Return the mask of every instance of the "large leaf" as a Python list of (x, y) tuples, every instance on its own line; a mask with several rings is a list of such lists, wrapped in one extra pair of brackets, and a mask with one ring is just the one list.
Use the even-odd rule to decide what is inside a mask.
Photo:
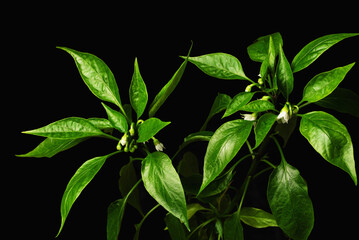
[(261, 209), (250, 207), (242, 207), (240, 213), (240, 219), (246, 224), (255, 228), (278, 227), (277, 223), (273, 215)]
[(85, 162), (76, 172), (69, 182), (63, 195), (61, 203), (61, 225), (57, 236), (59, 235), (63, 227), (69, 212), (73, 204), (79, 196), (83, 190), (89, 183), (94, 177), (101, 168), (105, 162), (107, 158), (113, 155), (118, 152), (114, 152), (105, 156), (96, 157)]
[(93, 125), (89, 120), (83, 118), (75, 117), (70, 117), (55, 122), (41, 128), (36, 129), (22, 132), (22, 133), (46, 137), (62, 139), (74, 139), (87, 137), (98, 136), (113, 137), (104, 133), (98, 128)]
[(129, 90), (130, 101), (133, 108), (137, 114), (137, 120), (142, 115), (146, 107), (148, 99), (148, 95), (146, 86), (144, 81), (140, 73), (137, 58), (135, 59), (134, 68), (134, 72), (132, 78), (131, 84)]
[(357, 36), (359, 35), (359, 33), (343, 33), (339, 34), (332, 34), (324, 36), (321, 37), (307, 44), (294, 58), (291, 65), (293, 72), (297, 72), (307, 67), (312, 63), (322, 54), (332, 46), (340, 41), (350, 37)]
[(229, 54), (223, 53), (214, 53), (195, 57), (189, 57), (188, 60), (189, 61), (197, 66), (201, 70), (208, 75), (214, 77), (221, 79), (230, 80), (238, 79), (239, 80), (250, 80), (245, 74), (242, 68), (240, 61), (235, 57)]
[(275, 169), (273, 171), (269, 179), (267, 193), (267, 197), (269, 205), (279, 227), (291, 238), (295, 240), (306, 240), (311, 232), (314, 224), (314, 212), (311, 200), (308, 194), (307, 186), (305, 180), (300, 175), (299, 171), (295, 168), (287, 163), (283, 158), (281, 164)]
[(102, 103), (102, 104), (105, 109), (109, 120), (112, 126), (118, 130), (122, 133), (123, 133), (127, 132), (128, 128), (128, 124), (126, 119), (124, 115), (123, 115), (119, 112), (107, 106), (106, 104)]
[(165, 153), (161, 152), (155, 152), (150, 154), (142, 161), (142, 165), (141, 172), (144, 185), (149, 194), (163, 207), (174, 216), (181, 220), (189, 231), (189, 226), (188, 222), (187, 215), (186, 201), (183, 189), (179, 176), (175, 170), (172, 164), (171, 160)]
[(64, 47), (57, 47), (69, 53), (73, 58), (75, 62), (81, 76), (83, 80), (93, 94), (101, 100), (110, 102), (116, 104), (123, 111), (118, 87), (112, 72), (106, 64), (99, 58), (91, 54), (82, 52), (76, 51), (72, 49)]
[(285, 56), (283, 51), (282, 46), (279, 46), (279, 51), (278, 64), (276, 74), (277, 81), (278, 87), (279, 89), (287, 100), (289, 96), (293, 89), (293, 84), (294, 80), (293, 75), (290, 64)]
[(277, 55), (279, 50), (279, 46), (284, 44), (281, 36), (279, 32), (278, 32), (276, 33), (275, 33), (258, 38), (254, 43), (247, 47), (247, 51), (249, 56), (252, 60), (257, 62), (261, 62), (265, 61), (268, 55), (269, 43), (271, 37), (273, 42), (274, 48), (275, 55)]
[(355, 184), (357, 184), (357, 178), (352, 143), (351, 138), (345, 126), (333, 116), (327, 113), (318, 111), (314, 111), (303, 115), (300, 124), (300, 132), (309, 142), (312, 146), (325, 160), (347, 172), (351, 177)]
[(226, 109), (226, 108), (231, 101), (232, 100), (230, 96), (226, 94), (218, 93), (218, 94), (215, 99), (210, 110), (210, 112), (205, 122), (201, 128), (201, 131), (204, 131), (206, 128), (208, 123), (211, 119), (213, 116)]
[(301, 101), (315, 102), (320, 100), (324, 98), (334, 91), (347, 74), (349, 70), (353, 67), (355, 63), (353, 63), (348, 65), (341, 67), (336, 68), (332, 70), (325, 72), (319, 74), (314, 77), (308, 82), (303, 91), (303, 98)]
[(225, 123), (217, 129), (209, 142), (205, 156), (204, 162), (203, 173), (203, 179), (201, 187), (199, 193), (205, 189), (207, 185), (211, 183), (223, 170), (232, 159), (233, 159), (247, 139), (251, 131), (253, 123), (249, 121), (239, 119)]
[(151, 104), (149, 108), (149, 117), (153, 117), (158, 110), (164, 103), (169, 96), (174, 90), (180, 81), (186, 67), (188, 60), (189, 55), (191, 51), (192, 47), (192, 43), (189, 51), (185, 60), (169, 81), (160, 91), (156, 96)]
[(162, 129), (167, 126), (171, 122), (164, 122), (157, 118), (149, 118), (141, 124), (139, 125), (138, 130), (138, 138), (137, 142), (144, 142), (150, 139)]
[(315, 103), (316, 104), (320, 106), (338, 111), (338, 112), (347, 113), (359, 118), (359, 95), (357, 94), (353, 91), (349, 89), (341, 88), (337, 87), (331, 94)]

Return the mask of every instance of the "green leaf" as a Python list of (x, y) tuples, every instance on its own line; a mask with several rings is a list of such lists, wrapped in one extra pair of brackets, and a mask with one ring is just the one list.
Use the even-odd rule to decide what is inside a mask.
[(144, 142), (150, 139), (154, 136), (162, 129), (167, 126), (171, 122), (164, 122), (157, 118), (149, 118), (141, 124), (139, 125), (138, 130), (138, 137), (139, 135), (137, 142), (142, 143), (140, 142)]
[(189, 57), (188, 60), (189, 61), (197, 66), (201, 70), (208, 75), (216, 78), (228, 80), (232, 80), (236, 79), (241, 80), (247, 80), (251, 81), (245, 74), (242, 68), (240, 61), (235, 57), (229, 54), (223, 53), (211, 53), (213, 54), (208, 54), (200, 56), (194, 57)]
[(188, 57), (191, 51), (193, 44), (194, 43), (192, 43), (189, 51), (185, 60), (169, 81), (161, 90), (156, 96), (150, 106), (149, 111), (149, 117), (153, 117), (158, 110), (163, 104), (169, 96), (174, 90), (180, 81), (186, 67), (188, 61)]
[(251, 100), (254, 94), (253, 92), (242, 92), (233, 97), (232, 101), (228, 104), (227, 108), (222, 118), (229, 116), (237, 112), (238, 111)]
[(347, 38), (359, 35), (359, 33), (342, 33), (338, 34), (332, 34), (324, 36), (321, 37), (311, 42), (304, 47), (294, 58), (291, 65), (293, 72), (297, 72), (307, 67), (312, 63), (322, 54), (331, 47), (335, 44)]
[(252, 60), (257, 62), (261, 62), (265, 61), (268, 55), (269, 49), (269, 44), (270, 38), (272, 38), (274, 49), (275, 57), (278, 53), (280, 44), (281, 46), (283, 45), (283, 41), (281, 36), (279, 32), (278, 32), (276, 33), (275, 33), (258, 38), (254, 43), (247, 47), (247, 51), (249, 56)]
[(203, 173), (203, 179), (202, 184), (200, 190), (198, 194), (206, 188), (223, 170), (232, 159), (233, 159), (247, 139), (251, 131), (253, 123), (249, 121), (239, 119), (231, 121), (225, 123), (217, 129), (209, 142), (205, 156), (204, 162)]
[(188, 222), (187, 215), (186, 201), (183, 189), (179, 176), (175, 170), (172, 164), (171, 160), (165, 153), (161, 152), (155, 152), (149, 154), (142, 162), (141, 172), (144, 185), (148, 193), (163, 207), (169, 212), (173, 215), (181, 220), (189, 231), (189, 226)]
[(359, 95), (349, 89), (341, 88), (337, 87), (331, 94), (315, 103), (316, 104), (322, 107), (323, 107), (335, 110), (342, 113), (347, 113), (359, 118)]
[(172, 240), (187, 240), (186, 233), (184, 228), (179, 219), (172, 215), (173, 214), (168, 213), (165, 217), (165, 222), (169, 232), (170, 236)]
[(324, 72), (317, 75), (310, 80), (305, 87), (303, 91), (303, 98), (301, 101), (315, 102), (320, 100), (324, 98), (334, 91), (347, 74), (349, 70), (353, 67), (355, 63), (353, 63), (348, 65), (341, 67), (336, 68), (330, 71)]
[(303, 115), (301, 120), (299, 129), (301, 133), (309, 142), (316, 151), (328, 162), (340, 168), (349, 174), (356, 185), (357, 185), (357, 178), (352, 143), (351, 138), (345, 126), (338, 121), (335, 117), (327, 113), (318, 111), (314, 111)]
[(55, 122), (41, 128), (36, 129), (22, 132), (22, 133), (46, 137), (62, 139), (74, 139), (87, 137), (98, 136), (109, 136), (101, 131), (100, 129), (91, 124), (89, 120), (83, 118), (75, 117), (70, 117)]
[(134, 71), (129, 91), (130, 100), (131, 104), (137, 115), (137, 119), (139, 119), (143, 113), (146, 107), (148, 99), (148, 95), (146, 86), (144, 81), (140, 73), (137, 58), (135, 60), (134, 67)]
[(224, 240), (244, 240), (243, 229), (243, 228), (240, 221), (240, 214), (237, 213), (239, 212), (236, 212), (233, 214), (225, 220), (224, 225)]
[(226, 94), (218, 93), (218, 94), (215, 99), (210, 110), (210, 112), (205, 122), (201, 128), (201, 132), (205, 130), (208, 123), (211, 119), (213, 116), (226, 109), (228, 105), (231, 101), (232, 100), (230, 96)]
[(56, 47), (63, 50), (70, 54), (73, 58), (75, 62), (81, 76), (83, 80), (93, 94), (101, 100), (106, 101), (113, 103), (119, 107), (123, 111), (118, 87), (112, 72), (106, 64), (99, 58), (91, 54), (82, 52), (76, 51), (72, 49), (64, 47)]
[(282, 46), (279, 46), (279, 55), (277, 68), (276, 75), (278, 87), (281, 92), (286, 99), (288, 100), (288, 98), (293, 89), (293, 84), (294, 80), (293, 75), (290, 64), (285, 56), (283, 51)]
[(209, 131), (201, 131), (199, 132), (193, 133), (184, 138), (184, 140), (182, 144), (180, 145), (179, 149), (183, 149), (184, 148), (188, 145), (195, 142), (202, 141), (209, 141), (213, 134), (213, 132)]
[(105, 156), (96, 157), (89, 160), (84, 163), (76, 172), (69, 182), (63, 195), (61, 203), (61, 225), (57, 236), (59, 235), (64, 225), (65, 221), (72, 206), (83, 190), (89, 183), (94, 177), (101, 168), (105, 162), (107, 158), (117, 153), (118, 152), (114, 152)]
[(261, 209), (250, 207), (242, 207), (240, 213), (240, 219), (246, 224), (252, 227), (256, 228), (277, 227), (278, 227), (277, 223), (273, 215)]
[(128, 128), (128, 124), (124, 115), (123, 115), (119, 112), (107, 106), (106, 104), (102, 103), (102, 104), (105, 109), (109, 120), (112, 126), (116, 129), (123, 133), (127, 132)]
[(295, 168), (287, 163), (283, 158), (281, 164), (275, 169), (274, 169), (269, 178), (267, 193), (267, 197), (269, 205), (279, 227), (291, 238), (295, 240), (306, 240), (310, 234), (314, 224), (314, 212), (312, 203), (308, 193), (306, 182), (300, 175), (299, 171)]
[(256, 143), (254, 148), (258, 147), (262, 142), (272, 127), (276, 120), (277, 116), (271, 113), (265, 113), (265, 114), (261, 116), (258, 120), (256, 125), (254, 129)]
[(275, 110), (275, 106), (270, 102), (265, 100), (258, 99), (260, 100), (255, 100), (241, 107), (240, 110), (244, 111), (253, 112), (262, 112), (270, 110)]

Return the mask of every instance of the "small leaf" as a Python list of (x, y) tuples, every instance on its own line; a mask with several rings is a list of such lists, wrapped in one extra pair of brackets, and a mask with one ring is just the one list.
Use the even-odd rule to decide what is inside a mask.
[(41, 128), (36, 129), (22, 132), (22, 133), (46, 137), (62, 139), (72, 139), (88, 137), (106, 135), (98, 128), (91, 124), (89, 120), (83, 118), (75, 117), (70, 117), (55, 122)]
[(105, 109), (109, 120), (112, 126), (116, 129), (123, 133), (127, 132), (128, 128), (128, 124), (124, 115), (123, 115), (119, 112), (107, 106), (106, 104), (102, 103), (102, 104)]
[(63, 195), (61, 203), (61, 225), (57, 236), (59, 235), (64, 225), (65, 221), (72, 206), (83, 190), (89, 183), (94, 177), (101, 168), (105, 162), (107, 158), (108, 158), (118, 152), (114, 152), (105, 156), (96, 157), (85, 162), (76, 172), (69, 182)]
[(134, 71), (129, 91), (130, 101), (133, 108), (137, 114), (137, 119), (139, 119), (143, 113), (146, 107), (148, 99), (148, 95), (146, 86), (144, 81), (140, 73), (137, 58), (135, 60), (134, 67)]
[(225, 220), (224, 225), (224, 240), (244, 240), (243, 229), (243, 228), (240, 221), (240, 214), (237, 213), (239, 212), (236, 212), (233, 214)]
[(254, 129), (256, 143), (254, 148), (258, 147), (262, 142), (272, 127), (276, 120), (277, 116), (271, 113), (265, 113), (265, 114), (261, 116), (258, 120), (256, 125)]
[(293, 84), (294, 80), (293, 75), (290, 64), (285, 56), (283, 51), (282, 46), (279, 46), (279, 53), (278, 64), (276, 74), (277, 81), (278, 87), (281, 92), (287, 100), (289, 96), (293, 89)]
[(228, 80), (232, 80), (236, 79), (241, 80), (247, 80), (251, 81), (245, 74), (242, 68), (240, 61), (235, 57), (229, 54), (223, 53), (213, 53), (209, 54), (195, 57), (189, 57), (188, 60), (189, 61), (197, 66), (201, 70), (208, 75), (216, 78)]
[(93, 94), (101, 100), (106, 101), (113, 103), (122, 109), (121, 101), (118, 87), (112, 72), (106, 64), (99, 58), (91, 54), (82, 52), (76, 51), (72, 49), (64, 47), (56, 47), (63, 50), (70, 54), (73, 58), (75, 62), (81, 76), (83, 80)]
[(253, 92), (242, 92), (233, 97), (232, 101), (228, 104), (226, 111), (223, 116), (222, 118), (229, 116), (237, 112), (238, 111), (251, 100), (254, 94)]
[(141, 172), (144, 185), (149, 194), (163, 207), (169, 212), (173, 215), (181, 220), (189, 231), (189, 226), (188, 222), (187, 215), (186, 201), (183, 189), (179, 176), (175, 170), (172, 164), (171, 160), (165, 153), (161, 152), (155, 152), (150, 154), (142, 161), (142, 165)]
[(162, 129), (167, 126), (171, 122), (164, 122), (157, 118), (149, 118), (141, 124), (139, 125), (138, 130), (138, 137), (139, 135), (137, 142), (142, 143), (140, 142), (144, 142), (150, 139), (154, 136)]
[(314, 40), (306, 45), (294, 58), (291, 65), (293, 72), (297, 72), (307, 67), (312, 63), (322, 54), (331, 47), (342, 40), (343, 40), (350, 37), (357, 36), (359, 35), (359, 33), (343, 33), (339, 34), (332, 34), (320, 37), (320, 38)]
[(275, 110), (275, 106), (270, 102), (265, 100), (258, 99), (260, 100), (255, 100), (241, 107), (240, 110), (250, 112), (262, 112), (270, 110)]
[(242, 207), (240, 213), (240, 219), (246, 224), (252, 227), (256, 228), (277, 227), (278, 227), (277, 223), (273, 215), (261, 209), (250, 207)]
[(341, 67), (336, 68), (330, 71), (321, 73), (317, 75), (310, 80), (305, 87), (303, 91), (303, 98), (301, 101), (315, 102), (320, 100), (324, 98), (334, 91), (347, 74), (349, 70), (353, 67), (355, 63), (353, 63), (348, 65)]
[(273, 170), (268, 182), (267, 197), (269, 205), (279, 227), (291, 238), (295, 240), (306, 240), (310, 234), (314, 224), (314, 212), (312, 203), (308, 193), (306, 182), (300, 175), (299, 171), (295, 168), (282, 160), (281, 164), (277, 168)]
[(239, 119), (231, 121), (225, 123), (217, 129), (209, 142), (205, 156), (204, 162), (203, 173), (203, 178), (202, 185), (198, 194), (205, 189), (205, 187), (215, 179), (223, 170), (227, 165), (235, 156), (242, 146), (247, 139), (251, 131), (253, 123), (249, 121)]
[(359, 118), (359, 95), (349, 89), (341, 88), (337, 87), (331, 94), (324, 98), (314, 103), (316, 104), (322, 107), (323, 107), (335, 110), (342, 113), (347, 113)]
[(247, 47), (247, 51), (249, 56), (252, 60), (257, 62), (261, 62), (265, 61), (268, 55), (268, 51), (270, 38), (271, 37), (273, 42), (275, 55), (277, 55), (279, 51), (279, 46), (284, 44), (281, 36), (279, 32), (278, 32), (276, 33), (275, 33), (258, 38), (254, 43)]
[(214, 101), (210, 110), (210, 112), (205, 122), (201, 128), (201, 131), (204, 131), (206, 128), (208, 123), (211, 119), (213, 116), (226, 109), (228, 105), (231, 101), (232, 100), (230, 96), (226, 94), (218, 93), (218, 94)]
[(301, 133), (309, 142), (316, 151), (328, 162), (340, 168), (349, 174), (356, 185), (357, 185), (357, 177), (356, 173), (353, 149), (351, 138), (345, 126), (338, 121), (335, 117), (327, 113), (318, 111), (314, 111), (303, 115), (301, 120), (299, 129)]

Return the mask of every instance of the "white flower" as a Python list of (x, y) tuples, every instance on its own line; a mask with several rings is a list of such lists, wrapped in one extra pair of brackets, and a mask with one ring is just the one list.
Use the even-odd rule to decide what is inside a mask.
[(251, 113), (253, 114), (241, 114), (244, 120), (249, 121), (255, 121), (257, 118), (257, 114), (255, 113)]
[(120, 144), (123, 146), (125, 146), (127, 144), (127, 140), (128, 136), (127, 133), (125, 133), (120, 140)]
[(155, 149), (158, 151), (163, 151), (165, 148), (163, 144), (157, 139), (153, 137), (152, 140), (153, 138), (153, 142), (155, 146)]
[(277, 117), (276, 119), (279, 123), (284, 124), (284, 123), (288, 123), (288, 122), (290, 118), (290, 116), (288, 111), (288, 107), (289, 106), (285, 105), (280, 112), (280, 113)]

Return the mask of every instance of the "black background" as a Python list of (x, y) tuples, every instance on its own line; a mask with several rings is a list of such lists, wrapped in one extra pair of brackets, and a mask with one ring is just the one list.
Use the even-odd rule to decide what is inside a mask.
[[(333, 13), (314, 18), (316, 12), (302, 12), (297, 14), (273, 12), (267, 12), (264, 6), (240, 9), (236, 6), (228, 6), (208, 12), (187, 6), (180, 12), (172, 12), (173, 6), (163, 13), (158, 8), (169, 6), (151, 6), (155, 11), (144, 8), (139, 13), (135, 7), (110, 5), (96, 6), (89, 10), (61, 4), (50, 8), (45, 13), (31, 12), (7, 28), (4, 47), (7, 62), (4, 68), (6, 84), (2, 95), (5, 114), (3, 127), (9, 135), (2, 145), (5, 153), (2, 182), (5, 202), (4, 207), (7, 221), (6, 228), (16, 239), (54, 239), (60, 225), (60, 207), (61, 197), (70, 178), (85, 160), (112, 152), (117, 143), (104, 139), (93, 139), (50, 159), (17, 158), (13, 155), (30, 151), (39, 144), (42, 138), (21, 134), (21, 131), (34, 129), (63, 118), (72, 116), (85, 117), (107, 117), (100, 102), (87, 88), (80, 77), (71, 56), (55, 47), (64, 46), (94, 54), (106, 62), (114, 74), (118, 84), (122, 101), (127, 104), (129, 84), (132, 76), (134, 58), (138, 58), (141, 73), (147, 85), (150, 103), (161, 88), (171, 77), (183, 61), (177, 56), (186, 54), (193, 39), (192, 56), (216, 52), (230, 53), (240, 60), (247, 76), (256, 80), (260, 64), (250, 61), (245, 49), (258, 37), (280, 31), (284, 41), (284, 50), (289, 62), (306, 43), (326, 34), (342, 32), (358, 32), (358, 26), (354, 25), (350, 13), (339, 17)], [(315, 210), (315, 224), (310, 239), (318, 239), (325, 235), (333, 239), (351, 239), (357, 231), (357, 224), (359, 193), (348, 174), (329, 164), (318, 155), (297, 131), (292, 137), (285, 151), (287, 161), (298, 169), (307, 182)], [(166, 152), (171, 156), (186, 135), (199, 130), (209, 111), (212, 103), (218, 92), (234, 95), (245, 88), (246, 83), (242, 81), (227, 81), (210, 78), (189, 64), (179, 85), (156, 115), (163, 120), (173, 122), (157, 136), (166, 146)], [(119, 155), (107, 162), (74, 204), (59, 239), (105, 239), (107, 205), (120, 197), (117, 185), (119, 168), (129, 160), (126, 155)], [(329, 50), (307, 69), (295, 74), (295, 87), (291, 102), (296, 103), (301, 99), (301, 91), (307, 82), (318, 73), (359, 60), (358, 37), (345, 40)], [(146, 220), (141, 233), (141, 240), (160, 235), (162, 240), (169, 237), (164, 231), (163, 210), (158, 210)], [(359, 135), (358, 119), (345, 114), (336, 114), (337, 118), (346, 125), (352, 137), (356, 158), (358, 155)], [(125, 213), (120, 239), (130, 239), (134, 231), (133, 225), (141, 220), (139, 215), (129, 206)], [(358, 92), (359, 67), (357, 63), (340, 85)], [(252, 235), (253, 229), (245, 228), (247, 239), (276, 239), (271, 235)], [(251, 207), (260, 202), (250, 195), (244, 204)], [(222, 123), (218, 117), (209, 127), (214, 130)], [(304, 113), (320, 107), (309, 106), (300, 111)], [(146, 198), (146, 210), (156, 203)], [(268, 175), (263, 177), (260, 189), (264, 190)], [(272, 234), (270, 229), (258, 231), (262, 234)]]

